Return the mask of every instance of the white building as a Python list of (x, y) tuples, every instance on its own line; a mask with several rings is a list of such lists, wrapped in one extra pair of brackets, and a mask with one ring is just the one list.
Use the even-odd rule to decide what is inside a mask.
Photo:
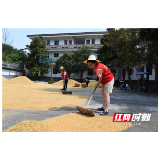
[[(100, 40), (101, 38), (104, 34), (108, 34), (108, 31), (102, 31), (100, 32), (87, 32), (69, 33), (49, 34), (43, 34), (31, 35), (27, 35), (28, 38), (33, 39), (36, 37), (42, 36), (46, 44), (46, 48), (50, 58), (58, 59), (61, 56), (66, 52), (73, 53), (77, 52), (78, 49), (82, 47), (82, 45), (84, 45), (88, 46), (91, 50), (91, 54), (96, 56), (97, 58), (97, 54), (94, 52), (99, 48), (103, 46), (100, 44)], [(114, 73), (113, 74), (115, 78), (115, 80), (121, 80), (125, 79), (128, 80), (128, 76), (126, 71), (120, 68), (116, 68), (116, 72)], [(157, 70), (153, 69), (152, 71), (152, 75), (149, 76), (149, 80), (158, 80), (158, 68)], [(135, 66), (132, 70), (131, 80), (137, 80), (141, 77), (138, 75), (136, 75), (137, 71)], [(83, 78), (86, 78), (86, 76), (90, 76), (94, 79), (96, 79), (96, 76), (92, 73), (88, 72), (88, 70), (83, 73)], [(70, 78), (79, 79), (80, 77), (79, 75), (72, 73), (70, 76)], [(49, 68), (49, 73), (44, 75), (47, 77), (51, 77), (51, 68)], [(53, 77), (61, 77), (61, 74), (53, 74)], [(144, 71), (145, 73), (146, 69), (145, 66), (142, 65), (142, 71)], [(146, 75), (144, 75), (144, 78), (146, 78)]]
[[(88, 46), (91, 50), (91, 54), (96, 56), (97, 58), (97, 54), (95, 54), (95, 51), (102, 46), (100, 43), (100, 39), (103, 35), (108, 33), (108, 31), (102, 31), (100, 32), (88, 32), (70, 33), (51, 34), (45, 34), (31, 35), (27, 35), (30, 39), (34, 39), (35, 37), (42, 36), (46, 44), (46, 48), (50, 58), (58, 59), (61, 56), (66, 52), (72, 53), (76, 53), (79, 48), (82, 48), (82, 45), (84, 45)], [(70, 78), (75, 78), (79, 79), (80, 77), (79, 75), (72, 73), (70, 76)], [(45, 76), (50, 77), (51, 75), (51, 68), (49, 68), (49, 73), (44, 75)], [(89, 71), (85, 71), (83, 75), (83, 78), (87, 78), (85, 77), (88, 76), (88, 72)], [(53, 77), (61, 77), (61, 74), (53, 74)], [(92, 76), (93, 79), (96, 79), (96, 77), (93, 73), (92, 75), (90, 74), (89, 76)]]

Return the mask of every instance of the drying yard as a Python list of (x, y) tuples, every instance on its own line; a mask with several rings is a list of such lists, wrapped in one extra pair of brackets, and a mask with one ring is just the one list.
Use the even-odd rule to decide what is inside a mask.
[[(71, 95), (67, 94), (63, 94), (60, 90), (63, 84), (62, 80), (53, 84), (45, 84), (35, 83), (29, 80), (26, 76), (21, 76), (8, 80), (2, 77), (2, 108), (3, 110), (2, 115), (2, 119), (12, 118), (6, 113), (9, 111), (24, 111), (28, 110), (32, 112), (36, 111), (40, 111), (46, 113), (51, 112), (49, 113), (57, 112), (64, 107), (70, 107), (74, 108), (77, 106), (83, 106), (90, 96), (82, 93), (88, 90), (93, 90), (96, 81), (94, 80), (91, 81), (88, 88), (77, 87), (75, 87), (75, 83), (79, 83), (71, 79), (70, 79), (68, 83), (68, 90), (74, 90), (75, 88), (81, 91), (81, 94), (74, 93)], [(133, 126), (132, 124), (125, 125), (120, 122), (112, 122), (114, 117), (110, 116), (96, 116), (92, 117), (87, 115), (83, 115), (77, 111), (71, 113), (59, 115), (59, 116), (37, 121), (30, 119), (20, 122), (7, 129), (3, 129), (4, 132), (116, 132), (121, 131)], [(96, 90), (101, 90), (101, 87)]]

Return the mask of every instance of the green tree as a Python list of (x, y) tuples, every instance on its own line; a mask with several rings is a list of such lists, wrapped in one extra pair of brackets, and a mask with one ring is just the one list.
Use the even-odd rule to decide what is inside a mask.
[(61, 71), (60, 70), (60, 66), (63, 66), (69, 75), (70, 77), (70, 75), (73, 71), (73, 70), (75, 63), (74, 57), (74, 53), (71, 53), (67, 52), (65, 53), (61, 56), (59, 58), (56, 63), (55, 67), (54, 68), (55, 72), (60, 73)]
[(26, 68), (27, 68), (32, 71), (36, 73), (35, 75), (35, 79), (37, 75), (40, 70), (42, 76), (46, 73), (48, 73), (49, 64), (39, 63), (39, 59), (40, 55), (48, 55), (46, 48), (46, 44), (44, 42), (42, 37), (40, 35), (39, 37), (35, 37), (30, 44), (31, 45), (26, 45), (26, 49), (28, 49), (29, 50), (28, 57), (26, 64)]
[(90, 54), (90, 49), (86, 46), (82, 46), (82, 48), (77, 50), (79, 51), (76, 53), (69, 53), (67, 52), (63, 54), (64, 55), (58, 58), (60, 59), (58, 59), (54, 68), (56, 72), (60, 73), (60, 66), (63, 66), (70, 76), (71, 73), (78, 73), (76, 74), (80, 73), (81, 80), (83, 76), (83, 72), (88, 69), (88, 66), (82, 62), (84, 62), (84, 60), (88, 59), (88, 58)]
[(121, 62), (121, 66), (125, 69), (126, 69), (128, 73), (129, 85), (132, 89), (132, 83), (130, 75), (132, 74), (132, 68), (136, 66), (139, 62), (139, 59), (137, 59), (137, 55), (141, 60), (141, 56), (143, 55), (140, 55), (139, 50), (137, 47), (139, 44), (139, 40), (138, 38), (136, 29), (127, 29), (125, 30), (124, 30), (122, 35), (119, 38), (119, 43), (123, 45), (121, 45), (121, 50), (119, 50), (118, 54), (119, 62)]
[(74, 57), (75, 62), (73, 66), (74, 66), (73, 71), (73, 73), (80, 73), (80, 77), (82, 80), (83, 76), (84, 70), (85, 72), (88, 68), (88, 67), (87, 65), (83, 63), (85, 59), (86, 61), (91, 54), (91, 52), (89, 48), (90, 47), (88, 47), (84, 45), (83, 44), (82, 48), (78, 49), (77, 53), (75, 53), (73, 59)]
[(114, 66), (117, 66), (121, 63), (117, 63), (119, 62), (118, 55), (118, 39), (120, 32), (121, 31), (118, 31), (113, 28), (111, 29), (107, 29), (109, 33), (110, 34), (103, 35), (103, 36), (100, 41), (103, 46), (99, 49), (98, 49), (96, 53), (98, 53), (98, 59), (102, 61), (101, 62), (105, 64), (110, 66), (113, 70)]
[(6, 44), (2, 44), (2, 61), (8, 62), (11, 63), (20, 64), (24, 64), (27, 58), (26, 50), (25, 52), (24, 49), (18, 49), (20, 50), (13, 48), (14, 47)]
[(18, 51), (17, 49), (18, 58), (18, 62), (19, 64), (23, 64), (24, 65), (27, 59), (27, 54), (25, 50), (26, 49), (19, 49)]
[[(144, 62), (142, 63), (146, 65), (147, 72), (148, 72), (152, 73), (151, 72), (154, 67), (158, 67), (158, 28), (141, 28), (139, 31), (139, 38), (143, 46), (142, 48), (141, 46), (141, 51), (142, 51), (144, 55), (142, 61)], [(147, 74), (147, 79), (149, 85), (149, 75), (151, 74)], [(147, 49), (147, 51), (144, 50)]]
[(99, 53), (98, 59), (99, 59), (107, 65), (110, 65), (111, 69), (111, 72), (114, 68), (115, 67), (119, 67), (127, 70), (128, 74), (129, 84), (132, 88), (131, 77), (130, 79), (131, 69), (138, 64), (139, 60), (136, 58), (140, 56), (140, 54), (139, 50), (137, 47), (139, 43), (139, 40), (137, 35), (137, 31), (134, 29), (122, 29), (122, 28), (118, 30), (113, 29), (109, 29), (109, 34), (104, 35), (101, 39), (101, 44), (104, 46), (98, 50), (97, 53)]
[(44, 64), (39, 66), (40, 74), (41, 78), (42, 76), (43, 78), (44, 74), (48, 73), (48, 63), (44, 63)]
[(5, 53), (3, 54), (7, 56), (15, 52), (15, 49), (13, 48), (14, 47), (7, 44), (3, 44), (2, 42), (2, 52)]

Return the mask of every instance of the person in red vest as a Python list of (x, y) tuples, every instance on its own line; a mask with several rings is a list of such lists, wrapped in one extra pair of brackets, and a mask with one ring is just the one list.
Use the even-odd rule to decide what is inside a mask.
[(99, 114), (102, 115), (108, 115), (109, 112), (108, 111), (109, 106), (110, 102), (110, 98), (109, 94), (113, 92), (112, 91), (114, 83), (114, 79), (113, 75), (109, 69), (108, 67), (107, 67), (98, 60), (95, 59), (97, 58), (93, 55), (90, 55), (88, 59), (89, 60), (84, 61), (84, 63), (88, 64), (88, 67), (94, 70), (95, 74), (98, 78), (99, 79), (97, 84), (96, 85), (97, 88), (101, 82), (102, 86), (102, 92), (101, 90), (102, 98), (103, 106), (100, 108), (98, 108), (99, 111), (103, 111), (103, 112)]
[(65, 68), (62, 66), (60, 67), (61, 73), (61, 74), (63, 82), (64, 86), (63, 84), (63, 89), (60, 89), (66, 91), (69, 77), (67, 71), (63, 69)]

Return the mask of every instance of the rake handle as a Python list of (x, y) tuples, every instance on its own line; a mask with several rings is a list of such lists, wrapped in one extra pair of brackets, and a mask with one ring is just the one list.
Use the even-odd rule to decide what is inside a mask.
[(87, 104), (86, 108), (86, 110), (88, 106), (95, 92), (97, 87), (96, 86)]

